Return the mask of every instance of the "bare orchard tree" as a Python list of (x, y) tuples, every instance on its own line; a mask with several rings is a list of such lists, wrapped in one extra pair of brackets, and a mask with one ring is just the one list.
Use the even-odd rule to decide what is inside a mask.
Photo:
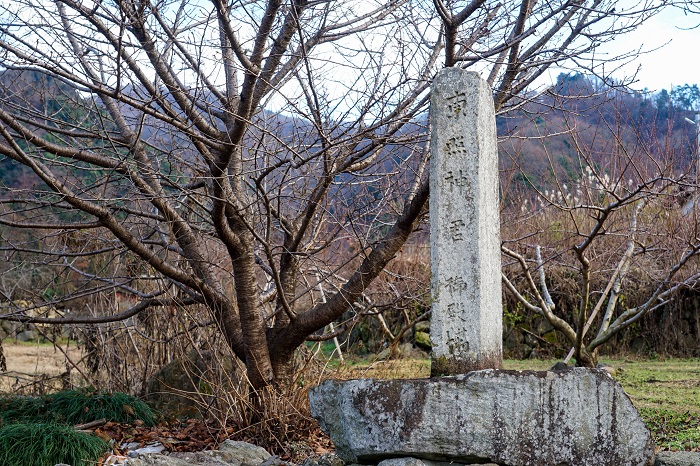
[[(544, 187), (529, 191), (537, 195), (510, 198), (504, 212), (504, 285), (526, 311), (541, 316), (563, 335), (570, 348), (565, 362), (574, 357), (578, 365), (592, 367), (597, 363), (599, 349), (613, 337), (651, 313), (661, 310), (683, 289), (696, 288), (700, 280), (697, 258), (700, 253), (697, 200), (698, 186), (689, 156), (689, 144), (669, 129), (665, 135), (640, 129), (628, 120), (627, 108), (614, 119), (606, 119), (601, 112), (599, 125), (592, 125), (572, 115), (563, 114), (553, 118), (547, 130), (559, 132), (558, 145), (550, 140), (540, 144), (551, 165), (545, 165), (551, 177)], [(526, 139), (514, 138), (504, 147), (518, 178), (533, 180), (532, 166), (520, 164), (521, 142), (530, 143), (545, 124), (533, 122)], [(574, 153), (568, 177), (554, 163), (560, 156), (554, 147)]]
[[(428, 196), (424, 123), (430, 80), (441, 66), (457, 66), (484, 72), (495, 91), (495, 108), (504, 113), (552, 64), (595, 63), (594, 47), (634, 28), (669, 2), (641, 1), (625, 11), (609, 0), (423, 2), (406, 0), (371, 1), (273, 0), (248, 2), (113, 0), (14, 0), (0, 9), (0, 62), (3, 86), (0, 107), (0, 152), (15, 175), (2, 188), (3, 245), (10, 273), (14, 260), (51, 277), (29, 287), (6, 283), (6, 301), (28, 294), (37, 310), (94, 293), (116, 292), (132, 306), (120, 312), (52, 318), (32, 315), (24, 309), (5, 312), (0, 319), (43, 323), (96, 323), (126, 319), (146, 309), (205, 304), (233, 352), (245, 362), (252, 387), (286, 383), (294, 350), (357, 303), (421, 222)], [(326, 283), (326, 300), (311, 300), (320, 279)]]

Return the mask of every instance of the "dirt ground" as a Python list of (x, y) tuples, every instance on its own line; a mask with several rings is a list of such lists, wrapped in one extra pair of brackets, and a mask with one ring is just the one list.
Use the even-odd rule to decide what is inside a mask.
[[(54, 386), (61, 383), (56, 377), (66, 371), (66, 357), (62, 351), (49, 344), (27, 343), (20, 344), (5, 340), (2, 344), (2, 349), (7, 365), (7, 372), (0, 372), (0, 392), (14, 392), (31, 391), (32, 386), (42, 382)], [(61, 348), (76, 363), (80, 358), (81, 350), (76, 347), (74, 342)]]

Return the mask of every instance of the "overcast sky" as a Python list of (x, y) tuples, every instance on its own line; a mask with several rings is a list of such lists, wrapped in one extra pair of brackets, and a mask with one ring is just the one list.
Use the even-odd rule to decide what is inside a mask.
[(619, 37), (613, 43), (605, 45), (612, 54), (636, 49), (641, 46), (648, 51), (660, 47), (660, 49), (641, 56), (612, 75), (621, 78), (623, 73), (632, 76), (638, 69), (637, 77), (638, 81), (633, 87), (640, 90), (645, 88), (655, 91), (685, 84), (700, 84), (700, 28), (695, 27), (700, 23), (700, 15), (687, 15), (676, 9), (669, 9), (652, 18), (636, 31)]

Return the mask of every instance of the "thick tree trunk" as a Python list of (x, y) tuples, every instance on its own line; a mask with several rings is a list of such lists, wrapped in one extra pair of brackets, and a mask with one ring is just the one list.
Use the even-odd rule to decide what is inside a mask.
[(243, 334), (245, 345), (245, 363), (250, 383), (256, 391), (272, 383), (274, 379), (274, 375), (269, 353), (266, 335), (266, 326), (255, 278), (255, 264), (253, 251), (248, 245), (252, 244), (252, 238), (244, 238), (251, 241), (240, 241), (244, 245), (238, 255), (232, 258), (236, 293), (239, 311), (241, 329)]
[(286, 351), (273, 353), (271, 359), (274, 376), (274, 381), (273, 385), (277, 391), (283, 394), (287, 394), (294, 381), (294, 357), (295, 351), (290, 352)]
[(598, 362), (597, 355), (594, 351), (593, 353), (587, 351), (585, 348), (582, 348), (574, 353), (574, 357), (576, 360), (576, 366), (581, 367), (595, 368)]

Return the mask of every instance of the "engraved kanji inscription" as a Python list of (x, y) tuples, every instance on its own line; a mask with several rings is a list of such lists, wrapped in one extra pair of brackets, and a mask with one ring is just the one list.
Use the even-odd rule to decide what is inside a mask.
[(449, 277), (443, 282), (445, 289), (451, 293), (461, 292), (467, 290), (468, 285), (466, 281), (461, 277)]
[(459, 135), (454, 137), (448, 138), (445, 144), (445, 153), (450, 156), (459, 157), (466, 156), (467, 152), (465, 148), (464, 136)]
[(457, 220), (453, 220), (449, 222), (446, 229), (448, 238), (455, 242), (457, 241), (461, 241), (465, 239), (464, 232), (466, 225), (464, 221), (459, 219)]
[(449, 314), (455, 315), (465, 312), (465, 307), (464, 303), (451, 303), (447, 304), (447, 310)]
[(448, 112), (448, 118), (457, 118), (461, 116), (466, 116), (466, 103), (467, 105), (466, 97), (466, 93), (463, 91), (458, 91), (455, 95), (445, 98), (445, 102)]
[(462, 170), (455, 171), (448, 171), (444, 177), (444, 186), (462, 188), (468, 185), (469, 181), (467, 177), (464, 174)]

